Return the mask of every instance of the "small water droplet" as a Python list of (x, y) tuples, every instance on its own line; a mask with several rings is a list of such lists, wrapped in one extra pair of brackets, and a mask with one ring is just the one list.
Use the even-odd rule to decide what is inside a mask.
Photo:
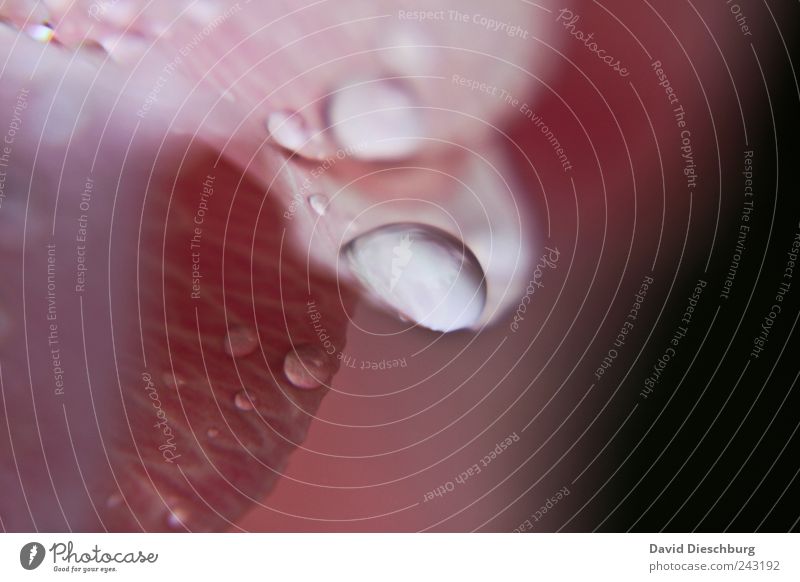
[(266, 126), (271, 138), (276, 144), (285, 149), (296, 153), (301, 156), (308, 158), (320, 159), (324, 157), (323, 149), (320, 143), (320, 138), (312, 133), (306, 122), (300, 114), (287, 111), (276, 111), (269, 115), (266, 122)]
[(54, 30), (47, 22), (42, 24), (29, 25), (25, 28), (25, 32), (33, 39), (42, 43), (47, 43), (54, 39)]
[(296, 388), (313, 389), (329, 382), (332, 375), (332, 369), (331, 362), (322, 348), (318, 346), (304, 345), (295, 348), (288, 352), (284, 360), (284, 373), (286, 377)]
[(162, 376), (162, 381), (165, 386), (171, 389), (176, 390), (185, 387), (187, 383), (184, 377), (178, 374), (174, 374), (171, 372), (165, 372)]
[(235, 405), (239, 410), (244, 411), (250, 411), (255, 408), (253, 399), (243, 390), (235, 395), (234, 401)]
[(231, 330), (227, 335), (224, 344), (226, 353), (234, 357), (243, 357), (252, 354), (258, 345), (258, 338), (255, 332), (247, 328), (238, 327)]
[(100, 43), (93, 39), (86, 39), (79, 44), (78, 49), (85, 55), (95, 59), (102, 58), (104, 59), (108, 54), (105, 47)]
[(308, 202), (310, 206), (315, 213), (320, 216), (324, 216), (327, 210), (328, 200), (326, 196), (322, 194), (313, 194), (308, 198)]
[(170, 511), (167, 517), (167, 522), (170, 528), (177, 530), (180, 530), (186, 528), (187, 521), (189, 517), (188, 511), (177, 506)]
[(116, 508), (122, 504), (123, 499), (121, 494), (117, 492), (112, 494), (107, 498), (106, 503), (106, 507), (110, 509)]
[(433, 330), (447, 332), (470, 327), (476, 324), (484, 309), (487, 293), (484, 273), (474, 254), (462, 242), (440, 229), (420, 224), (400, 223), (377, 228), (359, 236), (345, 245), (342, 252), (352, 272), (375, 299), (393, 313), (399, 312), (412, 322)]
[(327, 105), (328, 121), (341, 148), (353, 156), (367, 160), (383, 160), (401, 158), (413, 154), (420, 146), (421, 127), (420, 110), (415, 108), (415, 103), (410, 90), (401, 81), (389, 80), (367, 82), (340, 89), (333, 94)]
[(213, 427), (208, 429), (206, 434), (209, 439), (216, 439), (219, 434), (219, 430)]

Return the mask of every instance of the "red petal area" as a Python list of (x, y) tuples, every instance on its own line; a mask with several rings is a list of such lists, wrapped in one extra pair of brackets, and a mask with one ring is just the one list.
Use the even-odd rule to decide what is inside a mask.
[[(326, 389), (297, 390), (283, 377), (283, 359), (294, 345), (320, 345), (305, 305), (310, 295), (324, 314), (327, 333), (341, 346), (346, 326), (342, 294), (332, 279), (317, 274), (306, 264), (306, 249), (297, 247), (283, 212), (292, 193), (283, 179), (271, 180), (280, 161), (274, 153), (260, 152), (248, 174), (199, 141), (170, 136), (156, 108), (146, 119), (137, 117), (138, 97), (117, 102), (108, 81), (74, 76), (68, 84), (56, 87), (58, 58), (47, 52), (34, 79), (11, 74), (24, 66), (12, 60), (0, 97), (12, 106), (22, 93), (19, 125), (6, 175), (0, 216), (2, 277), (0, 281), (0, 523), (8, 531), (184, 530), (206, 531), (227, 529), (252, 504), (262, 499), (280, 476), (289, 454), (301, 441)], [(232, 358), (224, 340), (229, 330), (250, 330), (253, 346)], [(74, 128), (80, 137), (51, 139), (50, 129)], [(15, 109), (7, 107), (0, 127), (8, 127)], [(45, 116), (40, 107), (52, 102), (59, 104)], [(199, 249), (191, 248), (198, 227)], [(200, 278), (198, 295), (192, 281)], [(203, 223), (194, 222), (203, 209)]]

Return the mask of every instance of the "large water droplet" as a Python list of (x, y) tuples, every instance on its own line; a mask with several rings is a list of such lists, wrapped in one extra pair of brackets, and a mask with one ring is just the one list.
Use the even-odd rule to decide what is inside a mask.
[(293, 349), (284, 358), (284, 373), (287, 378), (296, 388), (313, 389), (329, 382), (332, 375), (332, 364), (321, 346), (304, 345)]
[(258, 345), (258, 338), (255, 332), (247, 328), (238, 327), (232, 329), (227, 335), (224, 344), (226, 353), (234, 357), (243, 357), (253, 353)]
[(341, 148), (352, 156), (369, 160), (379, 160), (394, 159), (409, 156), (417, 150), (420, 144), (421, 129), (420, 110), (416, 108), (409, 89), (399, 81), (383, 80), (375, 82), (367, 82), (340, 89), (334, 93), (328, 103), (328, 121)]
[(276, 144), (285, 149), (307, 158), (320, 159), (324, 157), (324, 149), (320, 143), (320, 138), (312, 133), (301, 114), (287, 111), (277, 111), (270, 114), (266, 121), (266, 126), (271, 138)]
[(208, 429), (206, 434), (209, 439), (213, 439), (217, 438), (219, 434), (219, 430), (216, 428), (212, 427)]
[(244, 411), (251, 411), (255, 408), (253, 399), (244, 391), (241, 391), (235, 395), (234, 399), (234, 403), (237, 409)]
[(389, 309), (422, 326), (437, 331), (447, 332), (475, 325), (483, 312), (487, 293), (484, 273), (474, 254), (460, 241), (442, 230), (421, 224), (403, 223), (380, 227), (359, 236), (347, 244), (342, 251), (353, 273), (378, 301)]

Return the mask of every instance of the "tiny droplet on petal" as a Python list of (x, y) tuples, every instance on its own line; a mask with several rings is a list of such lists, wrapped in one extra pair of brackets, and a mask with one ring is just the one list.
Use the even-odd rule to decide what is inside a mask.
[(185, 387), (187, 383), (184, 377), (179, 374), (170, 372), (165, 372), (162, 376), (162, 381), (165, 386), (171, 389), (176, 390)]
[(255, 332), (247, 328), (238, 327), (232, 329), (227, 335), (225, 339), (224, 346), (226, 353), (234, 357), (243, 357), (252, 354), (256, 349), (258, 345), (258, 338)]
[(316, 214), (320, 216), (324, 216), (327, 210), (328, 200), (326, 196), (322, 194), (312, 194), (308, 199), (309, 205)]
[(189, 516), (189, 512), (179, 507), (175, 507), (170, 511), (167, 517), (167, 522), (170, 528), (177, 530), (185, 529)]
[(324, 157), (323, 149), (320, 145), (318, 137), (313, 135), (302, 116), (298, 113), (294, 113), (287, 111), (276, 111), (269, 115), (266, 122), (266, 126), (272, 140), (280, 147), (306, 158), (319, 159)]
[(45, 23), (46, 24), (40, 24), (30, 25), (25, 28), (25, 32), (33, 39), (42, 43), (47, 43), (54, 39), (54, 30), (49, 24)]
[(255, 408), (253, 400), (245, 391), (241, 391), (235, 395), (234, 401), (236, 408), (242, 411), (251, 411)]

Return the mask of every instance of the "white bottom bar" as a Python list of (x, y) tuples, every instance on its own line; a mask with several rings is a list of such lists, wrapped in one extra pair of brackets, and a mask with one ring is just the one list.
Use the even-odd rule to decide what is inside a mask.
[[(166, 580), (172, 575), (188, 581), (192, 575), (201, 580), (280, 579), (297, 580), (396, 581), (441, 579), (458, 581), (565, 580), (579, 579), (627, 581), (658, 580), (799, 580), (798, 557), (800, 537), (793, 534), (346, 534), (6, 534), (0, 535), (0, 580), (98, 579), (119, 581)], [(22, 564), (32, 565), (38, 560), (41, 564), (29, 572)], [(32, 541), (42, 545), (31, 551)]]

